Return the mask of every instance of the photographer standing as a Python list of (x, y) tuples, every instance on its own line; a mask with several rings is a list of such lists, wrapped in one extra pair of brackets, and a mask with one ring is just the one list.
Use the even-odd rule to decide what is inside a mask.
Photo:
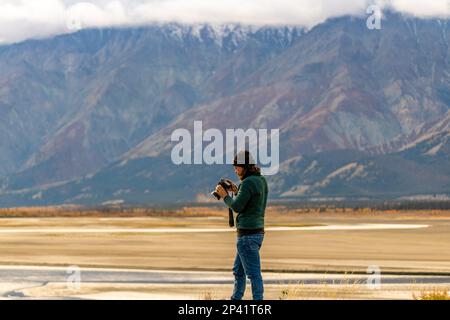
[(231, 180), (226, 181), (231, 184), (232, 193), (238, 194), (234, 200), (229, 196), (227, 191), (220, 185), (216, 186), (216, 191), (227, 205), (231, 209), (238, 214), (236, 218), (237, 230), (237, 252), (233, 268), (233, 273), (235, 278), (234, 289), (231, 300), (241, 300), (244, 294), (246, 285), (246, 275), (251, 281), (253, 300), (262, 300), (264, 291), (259, 252), (264, 238), (264, 218), (268, 192), (268, 186), (265, 178), (261, 175), (260, 170), (255, 164), (251, 154), (247, 150), (239, 153), (235, 156), (233, 166), (236, 173), (241, 181), (241, 183), (238, 188)]

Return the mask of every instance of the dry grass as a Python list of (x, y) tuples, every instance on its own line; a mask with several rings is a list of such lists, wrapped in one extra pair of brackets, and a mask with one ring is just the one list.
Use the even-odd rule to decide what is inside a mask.
[[(218, 216), (225, 216), (227, 212), (220, 206), (192, 206), (175, 209), (128, 208), (123, 208), (119, 206), (106, 207), (98, 209), (85, 208), (81, 206), (71, 205), (63, 206), (35, 207), (0, 208), (0, 217), (105, 217), (195, 217)], [(350, 208), (319, 207), (315, 208), (289, 208), (279, 205), (273, 205), (266, 208), (266, 216), (269, 217), (275, 215), (279, 217), (308, 216), (337, 216), (356, 217), (363, 216), (367, 217), (390, 216), (419, 217), (450, 217), (450, 210), (429, 210), (423, 211), (417, 210), (387, 210), (381, 211), (368, 208), (360, 208), (356, 209)]]
[(450, 289), (448, 288), (433, 288), (429, 290), (423, 290), (417, 294), (413, 292), (413, 299), (416, 300), (450, 300)]
[(299, 299), (304, 296), (305, 289), (305, 285), (303, 282), (299, 282), (295, 285), (291, 285), (286, 288), (282, 289), (278, 298), (280, 300), (294, 300)]
[(281, 300), (317, 299), (341, 299), (351, 297), (364, 291), (363, 284), (360, 280), (344, 276), (342, 279), (329, 281), (325, 279), (316, 284), (306, 284), (302, 281), (298, 282), (295, 284), (290, 284), (280, 292), (278, 299)]
[(213, 292), (205, 292), (200, 295), (199, 300), (209, 300), (207, 301), (213, 300), (217, 300), (220, 298)]
[(100, 209), (90, 209), (77, 206), (55, 206), (53, 207), (29, 207), (7, 208), (0, 208), (0, 218), (29, 218), (33, 217), (40, 218), (63, 217), (132, 217), (196, 217), (223, 216), (223, 210), (205, 207), (186, 207), (178, 209), (161, 209), (139, 208), (128, 208), (124, 209), (119, 207), (115, 207)]

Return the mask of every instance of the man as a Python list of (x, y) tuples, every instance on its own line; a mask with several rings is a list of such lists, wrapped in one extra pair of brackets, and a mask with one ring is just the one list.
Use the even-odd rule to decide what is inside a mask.
[(260, 256), (259, 252), (264, 238), (264, 218), (268, 192), (268, 186), (265, 178), (261, 175), (260, 170), (256, 165), (251, 155), (247, 150), (239, 153), (235, 156), (233, 165), (235, 172), (241, 181), (239, 187), (230, 181), (233, 193), (237, 194), (234, 200), (230, 197), (225, 189), (220, 185), (216, 187), (216, 191), (224, 201), (226, 205), (238, 214), (236, 218), (237, 232), (237, 252), (233, 268), (233, 273), (235, 278), (234, 289), (231, 300), (241, 300), (245, 293), (246, 281), (246, 276), (250, 279), (252, 288), (253, 300), (262, 300), (264, 292), (263, 281), (261, 274)]

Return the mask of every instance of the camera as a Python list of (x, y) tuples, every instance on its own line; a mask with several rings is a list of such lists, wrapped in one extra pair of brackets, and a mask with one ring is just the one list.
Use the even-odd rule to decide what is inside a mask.
[[(226, 191), (232, 191), (232, 187), (231, 183), (227, 182), (226, 180), (222, 178), (218, 183), (217, 185), (219, 185), (223, 187)], [(214, 191), (210, 193), (218, 200), (220, 200), (220, 195), (215, 191)]]
[[(221, 178), (218, 184), (216, 185), (219, 185), (223, 187), (227, 192), (230, 191), (232, 191), (233, 188), (232, 183), (231, 183), (225, 179)], [(228, 209), (229, 215), (229, 225), (230, 227), (234, 227), (234, 217), (233, 212), (231, 208)], [(211, 192), (211, 194), (218, 200), (220, 200), (221, 197), (220, 196), (216, 191)], [(233, 197), (233, 196), (234, 195), (230, 196)]]

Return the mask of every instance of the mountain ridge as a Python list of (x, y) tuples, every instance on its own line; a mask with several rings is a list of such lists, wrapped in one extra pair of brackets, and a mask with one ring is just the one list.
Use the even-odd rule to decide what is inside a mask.
[[(401, 148), (411, 148), (437, 136), (445, 147), (450, 120), (450, 59), (448, 37), (450, 28), (440, 20), (423, 20), (388, 14), (382, 30), (367, 30), (364, 19), (344, 17), (332, 19), (307, 31), (296, 27), (263, 28), (255, 29), (244, 26), (187, 26), (174, 25), (122, 30), (89, 30), (44, 41), (33, 41), (0, 49), (0, 69), (7, 71), (0, 77), (0, 112), (3, 116), (0, 176), (0, 202), (28, 201), (40, 203), (114, 200), (114, 194), (122, 190), (126, 199), (170, 200), (171, 187), (181, 200), (184, 192), (177, 190), (174, 181), (157, 179), (160, 189), (147, 188), (150, 178), (161, 173), (172, 175), (176, 171), (182, 181), (202, 174), (200, 168), (186, 168), (187, 173), (168, 164), (171, 146), (170, 135), (177, 128), (192, 129), (193, 121), (202, 120), (205, 128), (280, 128), (280, 154), (282, 166), (292, 169), (294, 178), (274, 177), (271, 182), (276, 195), (282, 197), (304, 191), (305, 196), (329, 196), (362, 192), (381, 195), (378, 189), (384, 178), (380, 171), (389, 171), (385, 166), (396, 159), (412, 170), (417, 166), (423, 170), (424, 184), (431, 184), (436, 175), (432, 168), (422, 164), (423, 156), (416, 153), (416, 159), (406, 159)], [(363, 170), (357, 160), (366, 158), (379, 163), (371, 178), (377, 180), (370, 188), (338, 178), (349, 172), (358, 176)], [(190, 199), (207, 192), (219, 173), (226, 174), (226, 167), (214, 169), (201, 167), (214, 177), (201, 179), (192, 190), (184, 190)], [(327, 162), (321, 170), (331, 176), (327, 185), (326, 176), (312, 176), (314, 158), (322, 159), (327, 153), (342, 160)], [(129, 175), (123, 179), (125, 187), (105, 175), (120, 176), (124, 171)], [(81, 190), (104, 189), (91, 197)], [(407, 189), (399, 186), (399, 193), (391, 189), (392, 194), (411, 194)], [(312, 159), (305, 168), (298, 157)], [(445, 191), (446, 182), (442, 180), (437, 191)], [(133, 190), (133, 178), (143, 190)], [(411, 187), (411, 192), (433, 189)], [(445, 163), (439, 162), (439, 168), (446, 172)], [(308, 182), (316, 188), (304, 189)], [(145, 189), (158, 195), (150, 196)], [(310, 168), (306, 175), (301, 170)], [(76, 184), (85, 186), (77, 190)]]

